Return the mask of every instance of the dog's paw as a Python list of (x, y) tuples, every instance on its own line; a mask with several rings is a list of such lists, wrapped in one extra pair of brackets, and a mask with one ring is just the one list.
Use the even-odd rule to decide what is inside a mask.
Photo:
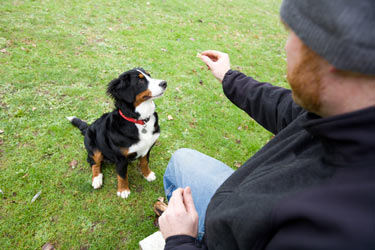
[(156, 178), (156, 176), (154, 172), (152, 170), (149, 175), (147, 177), (143, 177), (148, 181), (151, 182), (155, 180)]
[(93, 178), (92, 183), (92, 187), (95, 189), (97, 189), (101, 187), (103, 183), (103, 175), (101, 172), (99, 175)]
[(119, 191), (117, 192), (117, 196), (118, 196), (125, 199), (130, 195), (130, 190), (122, 190), (124, 191)]

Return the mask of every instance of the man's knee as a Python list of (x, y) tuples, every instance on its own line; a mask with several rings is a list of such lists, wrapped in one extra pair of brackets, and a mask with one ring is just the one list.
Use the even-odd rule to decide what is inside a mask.
[(180, 149), (179, 149), (173, 153), (170, 160), (168, 164), (167, 171), (171, 171), (176, 172), (180, 171), (193, 156), (193, 154), (194, 150), (186, 148), (182, 148)]
[(177, 150), (172, 154), (172, 158), (177, 160), (184, 159), (188, 157), (190, 156), (188, 155), (191, 155), (194, 150), (186, 148), (181, 148)]

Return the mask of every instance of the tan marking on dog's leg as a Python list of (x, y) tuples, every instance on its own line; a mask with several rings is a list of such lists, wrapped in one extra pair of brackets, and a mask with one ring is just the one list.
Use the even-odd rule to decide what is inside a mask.
[(127, 198), (129, 196), (130, 192), (128, 180), (128, 174), (126, 174), (126, 178), (122, 178), (121, 176), (117, 175), (118, 185), (117, 191), (117, 195), (122, 198)]
[(93, 156), (92, 159), (93, 159), (95, 163), (92, 167), (92, 176), (93, 178), (97, 176), (101, 173), (101, 163), (103, 159), (103, 156), (101, 152), (99, 151), (95, 151)]
[(140, 170), (145, 179), (150, 182), (155, 180), (156, 178), (155, 173), (150, 170), (148, 163), (149, 163), (147, 157), (148, 156), (145, 156), (140, 158), (140, 165), (139, 163)]
[(99, 166), (95, 164), (93, 165), (92, 166), (92, 179), (94, 179), (96, 177), (101, 173), (100, 166)]
[(120, 152), (121, 152), (123, 156), (128, 157), (129, 153), (129, 148), (120, 148)]
[(143, 156), (145, 157), (141, 157), (140, 160), (139, 164), (140, 170), (143, 176), (146, 177), (150, 174), (151, 170), (149, 168), (148, 163), (147, 156)]
[(95, 150), (94, 155), (92, 158), (96, 164), (92, 165), (92, 185), (94, 189), (97, 189), (101, 187), (103, 183), (103, 176), (101, 172), (101, 163), (103, 159), (103, 156), (101, 152), (100, 151), (96, 151)]

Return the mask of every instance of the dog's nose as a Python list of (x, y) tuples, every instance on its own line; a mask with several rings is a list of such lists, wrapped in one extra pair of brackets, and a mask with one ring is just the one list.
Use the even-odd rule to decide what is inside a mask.
[(165, 81), (161, 81), (159, 84), (159, 86), (165, 89), (166, 89), (167, 85), (167, 82)]

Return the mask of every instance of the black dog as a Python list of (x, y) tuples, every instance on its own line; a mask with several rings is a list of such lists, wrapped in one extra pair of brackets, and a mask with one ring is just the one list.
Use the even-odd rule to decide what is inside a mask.
[(107, 93), (114, 99), (115, 105), (114, 111), (104, 114), (100, 118), (90, 125), (75, 117), (67, 117), (73, 125), (79, 128), (84, 136), (84, 142), (88, 155), (87, 160), (92, 168), (92, 185), (94, 189), (100, 188), (103, 183), (103, 175), (101, 172), (101, 164), (103, 160), (107, 160), (116, 164), (118, 183), (117, 195), (123, 198), (127, 198), (130, 193), (128, 181), (127, 168), (129, 161), (140, 158), (140, 169), (143, 176), (149, 181), (155, 180), (155, 174), (148, 167), (150, 151), (160, 134), (160, 130), (158, 122), (158, 118), (153, 100), (162, 96), (167, 86), (167, 82), (163, 80), (152, 79), (142, 68), (135, 68), (120, 75), (119, 78), (113, 80), (108, 84)]

